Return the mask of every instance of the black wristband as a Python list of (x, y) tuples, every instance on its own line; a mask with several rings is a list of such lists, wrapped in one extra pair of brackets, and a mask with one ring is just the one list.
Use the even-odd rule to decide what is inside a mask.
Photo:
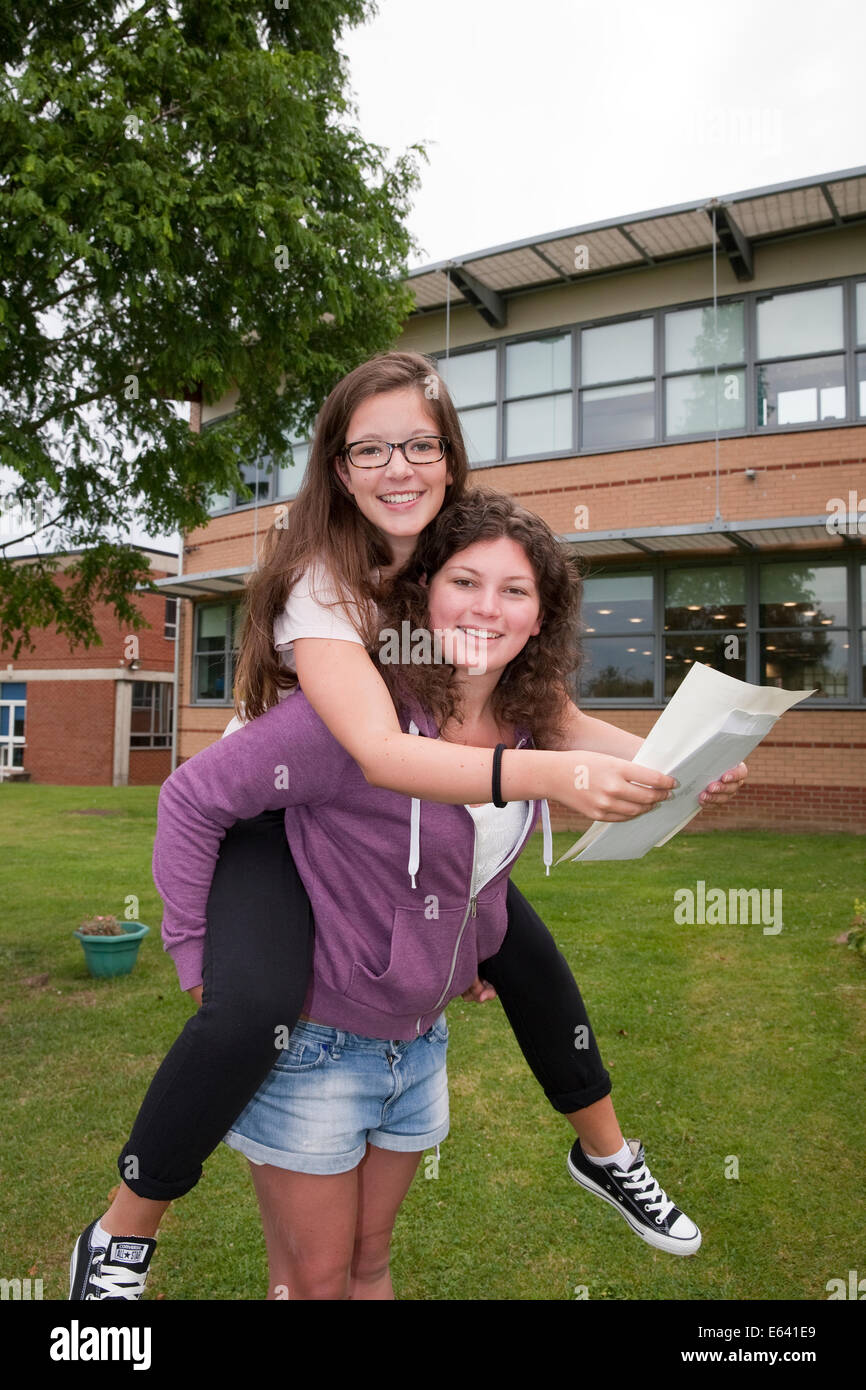
[(502, 798), (501, 783), (501, 767), (502, 755), (507, 745), (500, 743), (495, 748), (493, 757), (492, 778), (492, 800), (495, 807), (502, 810), (507, 804)]

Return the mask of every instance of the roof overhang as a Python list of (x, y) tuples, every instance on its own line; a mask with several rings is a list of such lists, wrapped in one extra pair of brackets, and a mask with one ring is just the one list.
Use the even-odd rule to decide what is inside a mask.
[(194, 599), (202, 599), (222, 597), (237, 597), (244, 591), (246, 577), (252, 572), (249, 566), (194, 573), (154, 581), (150, 584), (138, 586), (139, 590), (161, 593), (165, 596)]
[(866, 224), (866, 165), (854, 168), (604, 220), (503, 244), (411, 270), (406, 278), (416, 297), (416, 314), (440, 312), (446, 304), (474, 306), (491, 327), (505, 326), (509, 296), (708, 254), (712, 250), (714, 222), (716, 243), (739, 281), (752, 280), (755, 246), (809, 233)]
[(688, 553), (696, 554), (743, 553), (789, 548), (863, 547), (864, 536), (858, 531), (858, 515), (849, 512), (846, 518), (828, 515), (723, 521), (598, 531), (576, 531), (561, 538), (573, 544), (580, 555), (590, 558), (602, 556), (634, 557)]

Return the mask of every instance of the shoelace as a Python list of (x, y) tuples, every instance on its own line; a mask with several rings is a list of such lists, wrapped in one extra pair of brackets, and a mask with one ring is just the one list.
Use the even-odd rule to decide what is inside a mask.
[(113, 1298), (132, 1300), (139, 1298), (144, 1288), (147, 1275), (147, 1271), (135, 1271), (126, 1266), (109, 1266), (104, 1264), (105, 1250), (97, 1250), (93, 1255), (89, 1284), (105, 1291), (100, 1294), (88, 1294), (87, 1301), (98, 1301), (102, 1299)]
[(629, 1180), (623, 1183), (625, 1188), (635, 1189), (635, 1200), (646, 1204), (645, 1208), (646, 1212), (657, 1211), (658, 1215), (656, 1219), (657, 1224), (661, 1224), (673, 1208), (674, 1204), (653, 1178), (645, 1162), (637, 1171), (618, 1169), (614, 1170), (617, 1176)]

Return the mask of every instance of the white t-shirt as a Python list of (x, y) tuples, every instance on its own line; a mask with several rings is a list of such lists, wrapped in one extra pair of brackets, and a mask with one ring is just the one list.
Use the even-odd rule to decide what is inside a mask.
[(508, 802), (504, 808), (496, 808), (492, 802), (476, 806), (465, 805), (476, 824), (476, 840), (475, 873), (470, 895), (475, 896), (493, 876), (497, 869), (511, 854), (522, 835), (529, 807), (526, 801)]
[[(293, 643), (295, 639), (307, 637), (349, 641), (363, 646), (362, 639), (347, 614), (347, 605), (329, 606), (338, 600), (338, 593), (325, 567), (317, 562), (301, 575), (292, 588), (284, 608), (274, 621), (274, 647), (280, 654), (281, 663), (294, 671)], [(242, 727), (243, 721), (234, 716), (224, 731), (222, 738)], [(282, 687), (278, 692), (278, 698), (282, 699), (293, 692)]]

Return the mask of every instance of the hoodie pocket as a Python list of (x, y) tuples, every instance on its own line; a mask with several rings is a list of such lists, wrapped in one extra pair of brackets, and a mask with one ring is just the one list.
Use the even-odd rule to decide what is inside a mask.
[(432, 904), (425, 908), (397, 908), (393, 914), (388, 965), (384, 972), (378, 973), (361, 962), (354, 962), (346, 992), (348, 998), (380, 1012), (398, 1015), (429, 1012), (444, 992), (458, 956), (463, 972), (467, 949), (475, 956), (475, 930), (467, 907), (440, 909)]

